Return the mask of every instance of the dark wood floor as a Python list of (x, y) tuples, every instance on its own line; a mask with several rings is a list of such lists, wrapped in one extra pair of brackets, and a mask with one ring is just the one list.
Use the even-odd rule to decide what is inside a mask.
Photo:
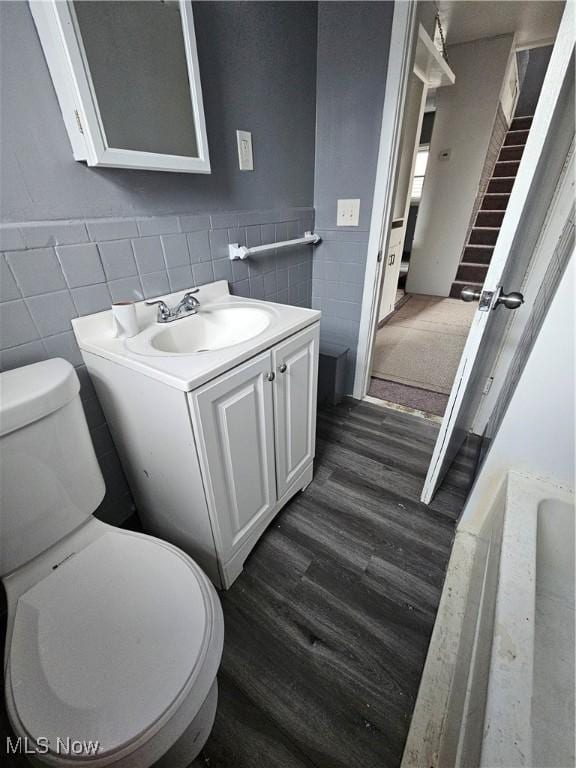
[[(461, 510), (476, 453), (475, 444), (465, 447), (431, 506), (425, 508), (418, 499), (437, 432), (437, 424), (367, 404), (348, 403), (319, 413), (317, 453), (314, 482), (282, 511), (263, 536), (231, 590), (221, 594), (225, 617), (225, 648), (219, 678), (219, 701), (215, 727), (201, 756), (192, 765), (197, 768), (395, 768), (400, 762), (452, 544), (455, 522)], [(5, 755), (5, 735), (10, 732), (1, 696), (0, 713), (0, 764), (19, 768), (28, 765), (24, 759)]]
[(438, 428), (434, 423), (367, 404), (348, 403), (319, 413), (316, 469), (313, 483), (278, 515), (247, 561), (243, 573), (222, 599), (225, 618), (225, 647), (219, 679), (219, 702), (215, 726), (203, 753), (193, 764), (194, 768), (391, 768), (399, 766), (448, 562), (456, 520), (463, 505), (476, 455), (476, 443), (465, 446), (430, 508), (418, 501)]

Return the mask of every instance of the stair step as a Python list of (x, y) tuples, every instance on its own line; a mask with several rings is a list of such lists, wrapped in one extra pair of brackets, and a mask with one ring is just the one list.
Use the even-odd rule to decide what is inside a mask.
[(456, 281), (460, 281), (476, 283), (483, 283), (485, 279), (488, 268), (488, 265), (470, 265), (460, 263), (456, 276)]
[(461, 292), (463, 288), (469, 286), (477, 290), (481, 291), (484, 283), (475, 283), (467, 281), (454, 281), (451, 287), (450, 294), (449, 293), (450, 298), (454, 298), (461, 299)]
[(496, 243), (500, 229), (498, 228), (482, 228), (474, 227), (471, 231), (468, 245), (487, 245), (494, 246)]
[(495, 164), (492, 176), (493, 178), (502, 177), (515, 177), (518, 170), (519, 165), (519, 161), (509, 161), (501, 162), (499, 161)]
[(504, 146), (515, 145), (513, 146), (524, 145), (526, 142), (529, 134), (529, 130), (510, 130), (508, 131), (504, 140)]
[(487, 267), (488, 265), (486, 264), (470, 262), (468, 261), (462, 260), (461, 265), (464, 265), (470, 267)]
[(516, 177), (505, 178), (507, 177), (491, 178), (489, 182), (487, 188), (487, 193), (502, 194), (510, 194)]
[(481, 245), (471, 246), (469, 245), (465, 247), (462, 257), (462, 262), (477, 264), (489, 264), (494, 250), (493, 246)]
[(515, 146), (502, 146), (498, 159), (498, 161), (509, 161), (520, 160), (522, 156), (524, 149), (525, 145)]
[(501, 227), (505, 212), (496, 210), (480, 210), (477, 215), (474, 227), (490, 227), (499, 228)]
[(510, 194), (486, 193), (481, 204), (481, 210), (494, 211), (505, 211), (507, 207), (510, 198)]
[(514, 117), (510, 126), (510, 130), (529, 130), (532, 124), (533, 116), (520, 116), (518, 117)]

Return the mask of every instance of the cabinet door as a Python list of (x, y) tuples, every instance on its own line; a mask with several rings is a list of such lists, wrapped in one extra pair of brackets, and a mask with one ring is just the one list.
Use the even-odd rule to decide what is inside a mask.
[(274, 391), (276, 458), (276, 466), (278, 498), (282, 497), (291, 483), (298, 475), (314, 458), (315, 448), (319, 323), (277, 345), (272, 351), (274, 370), (276, 375)]
[(149, 2), (142, 0), (127, 2), (82, 2), (78, 0), (33, 0), (30, 5), (76, 159), (95, 166), (196, 173), (210, 173), (210, 166), (191, 0), (173, 2)]
[(382, 291), (380, 303), (379, 317), (379, 321), (383, 319), (391, 313), (394, 309), (401, 265), (402, 251), (402, 243), (397, 243), (389, 249), (383, 277)]
[(223, 559), (227, 560), (251, 533), (253, 529), (274, 507), (276, 499), (274, 456), (273, 385), (268, 379), (271, 369), (271, 352), (267, 352), (207, 384), (191, 394), (190, 399), (205, 486), (214, 527)]

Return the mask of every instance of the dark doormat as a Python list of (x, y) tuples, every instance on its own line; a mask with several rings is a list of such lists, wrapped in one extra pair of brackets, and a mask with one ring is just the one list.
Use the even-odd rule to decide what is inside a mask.
[(407, 407), (413, 408), (424, 412), (439, 416), (444, 416), (449, 396), (419, 388), (401, 384), (383, 379), (372, 378), (368, 394), (376, 398)]

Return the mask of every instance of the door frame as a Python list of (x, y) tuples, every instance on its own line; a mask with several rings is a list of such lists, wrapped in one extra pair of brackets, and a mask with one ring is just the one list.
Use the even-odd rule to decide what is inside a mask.
[[(435, 47), (432, 40), (418, 18), (418, 4), (414, 2), (394, 3), (394, 9), (386, 83), (370, 225), (365, 276), (362, 299), (353, 396), (362, 400), (368, 392), (375, 336), (379, 318), (382, 284), (386, 277), (386, 265), (397, 185), (397, 176), (401, 160), (402, 136), (406, 106), (411, 79), (413, 75), (423, 83), (424, 87), (420, 106), (419, 125), (422, 121), (427, 91), (431, 87), (453, 84), (455, 80), (454, 73)], [(405, 201), (403, 230), (405, 235), (410, 196)], [(412, 165), (412, 176), (418, 149), (418, 135), (413, 148)]]
[[(362, 297), (354, 382), (352, 396), (360, 401), (365, 398), (369, 390), (373, 352), (378, 321), (380, 290), (388, 244), (394, 200), (396, 174), (401, 143), (401, 133), (413, 55), (415, 49), (418, 25), (416, 2), (399, 2), (394, 4), (393, 21), (381, 127), (367, 253), (365, 276)], [(546, 44), (550, 41), (537, 42), (534, 47)]]
[[(502, 270), (514, 249), (518, 231), (523, 216), (535, 216), (529, 208), (531, 194), (548, 136), (557, 136), (552, 125), (574, 60), (574, 5), (568, 2), (564, 9), (524, 152), (482, 289), (492, 292), (490, 311), (495, 307), (499, 290), (511, 288), (501, 283)], [(426, 504), (430, 503), (449, 466), (473, 423), (481, 388), (494, 367), (494, 358), (488, 369), (485, 354), (491, 346), (497, 357), (508, 337), (506, 331), (499, 340), (486, 336), (489, 313), (476, 311), (466, 340), (421, 494), (421, 501)], [(545, 230), (547, 216), (543, 213), (539, 225), (539, 238)], [(470, 398), (471, 381), (474, 385), (475, 398)], [(553, 182), (557, 191), (561, 176)], [(538, 245), (537, 241), (533, 245), (532, 258)], [(488, 347), (482, 350), (482, 341), (486, 345), (489, 341)], [(525, 268), (530, 270), (531, 258)], [(566, 148), (561, 159), (565, 163), (565, 154)], [(570, 135), (573, 141), (573, 126)], [(477, 369), (478, 364), (486, 367)], [(556, 192), (552, 192), (552, 202)]]
[(353, 397), (360, 400), (364, 398), (368, 390), (373, 349), (379, 309), (380, 287), (385, 260), (383, 256), (387, 251), (394, 202), (395, 184), (405, 106), (409, 81), (413, 68), (413, 58), (418, 24), (417, 15), (417, 4), (412, 2), (395, 2), (394, 8), (378, 155), (368, 242), (365, 276), (361, 308)]
[[(383, 249), (387, 244), (395, 187), (395, 177), (399, 156), (400, 137), (412, 54), (414, 48), (416, 19), (406, 4), (396, 3), (394, 13), (390, 57), (386, 87), (372, 212), (362, 304), (353, 395), (356, 399), (363, 399), (368, 391), (376, 329), (376, 323), (383, 265), (381, 259)], [(448, 428), (450, 415), (458, 397), (463, 398), (455, 384), (434, 450), (421, 498), (428, 505), (434, 492), (434, 478)], [(573, 10), (566, 6), (554, 45), (559, 71), (573, 54), (573, 35), (567, 34), (569, 23), (573, 21)], [(504, 242), (514, 227), (510, 225), (501, 231), (500, 251), (506, 247)], [(473, 363), (476, 358), (465, 360), (465, 349), (455, 382), (461, 377), (464, 365)], [(516, 183), (513, 196), (514, 200), (520, 202), (523, 189)], [(510, 221), (512, 212), (509, 207), (506, 218)], [(490, 268), (495, 269), (496, 265), (493, 261)]]

